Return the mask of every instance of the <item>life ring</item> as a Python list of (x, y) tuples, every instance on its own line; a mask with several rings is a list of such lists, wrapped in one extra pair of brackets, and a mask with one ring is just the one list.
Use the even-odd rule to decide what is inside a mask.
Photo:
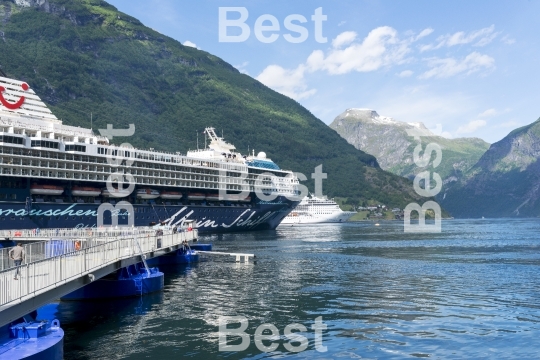
[(75, 241), (74, 248), (75, 246), (75, 250), (77, 250), (77, 251), (81, 249), (81, 242), (79, 241)]

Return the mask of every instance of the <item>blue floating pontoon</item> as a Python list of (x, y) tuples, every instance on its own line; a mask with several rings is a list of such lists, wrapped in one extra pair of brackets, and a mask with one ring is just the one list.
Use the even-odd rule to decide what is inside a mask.
[(156, 268), (146, 268), (141, 262), (121, 269), (99, 280), (93, 282), (81, 288), (62, 297), (61, 300), (75, 300), (98, 299), (138, 296), (162, 290), (164, 286), (164, 274)]
[(147, 260), (147, 263), (154, 266), (159, 265), (188, 264), (200, 261), (199, 260), (199, 255), (195, 249), (196, 245), (192, 245), (191, 247), (187, 246), (183, 246), (179, 249), (170, 253), (157, 257)]
[(0, 327), (0, 359), (19, 359), (42, 360), (63, 360), (63, 344), (64, 332), (60, 326), (60, 322), (56, 319), (51, 322), (44, 320), (28, 320), (29, 316), (24, 317), (11, 324)]
[(212, 244), (194, 244), (190, 246), (192, 250), (201, 251), (212, 251)]

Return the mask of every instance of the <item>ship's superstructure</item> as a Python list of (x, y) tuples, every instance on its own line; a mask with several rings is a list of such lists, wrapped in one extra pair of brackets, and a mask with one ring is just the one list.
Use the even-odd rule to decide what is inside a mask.
[[(236, 151), (235, 147), (216, 135), (213, 127), (204, 130), (210, 139), (209, 148), (191, 151), (185, 155), (133, 148), (128, 144), (112, 145), (107, 137), (95, 135), (91, 129), (63, 125), (26, 83), (0, 76), (0, 229), (48, 227), (96, 227), (99, 206), (104, 203), (129, 202), (133, 206), (135, 226), (164, 221), (174, 225), (188, 219), (196, 220), (201, 230), (222, 231), (275, 228), (298, 202), (298, 180), (291, 171), (283, 171), (262, 152), (255, 156), (243, 155)], [(105, 211), (105, 224), (112, 223), (112, 217), (118, 216), (121, 225), (128, 215), (124, 209)], [(101, 134), (115, 131), (115, 137), (118, 131), (107, 128)]]
[(339, 206), (333, 199), (319, 198), (312, 195), (311, 197), (307, 196), (302, 199), (302, 200), (290, 214), (286, 216), (282, 222), (282, 224), (304, 224), (327, 223), (338, 223), (347, 221), (352, 216), (357, 213), (353, 211), (342, 211)]

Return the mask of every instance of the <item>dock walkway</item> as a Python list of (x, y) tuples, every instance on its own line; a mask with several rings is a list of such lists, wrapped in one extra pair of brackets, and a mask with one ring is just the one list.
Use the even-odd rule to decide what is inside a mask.
[(16, 268), (10, 266), (0, 272), (0, 327), (36, 309), (116, 270), (140, 262), (143, 258), (151, 258), (163, 255), (179, 248), (183, 242), (196, 240), (198, 235), (197, 230), (183, 232), (161, 231), (162, 235), (158, 235), (155, 230), (148, 228), (123, 228), (115, 229), (107, 228), (105, 229), (57, 229), (41, 230), (39, 234), (29, 233), (25, 230), (21, 230), (19, 235), (14, 240), (23, 242), (29, 239), (43, 243), (44, 239), (71, 242), (80, 241), (80, 247), (67, 247), (60, 251), (54, 250), (52, 256), (43, 251), (43, 258), (39, 259), (35, 258), (19, 267), (20, 273), (18, 280), (14, 279)]

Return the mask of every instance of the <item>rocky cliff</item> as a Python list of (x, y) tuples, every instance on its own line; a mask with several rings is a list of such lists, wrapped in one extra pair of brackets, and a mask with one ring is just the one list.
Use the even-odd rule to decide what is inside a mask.
[(436, 135), (421, 122), (411, 123), (401, 122), (389, 117), (380, 116), (376, 111), (369, 109), (348, 109), (336, 118), (329, 126), (356, 148), (376, 157), (381, 168), (401, 176), (412, 178), (422, 170), (413, 161), (413, 150), (417, 143), (412, 136), (409, 136), (408, 131), (413, 130), (422, 135), (422, 144), (437, 143), (442, 149), (442, 162), (436, 169), (446, 184), (457, 180), (462, 174), (474, 165), (488, 148), (489, 144), (479, 138), (467, 138), (449, 139)]
[(540, 216), (540, 164), (538, 160), (540, 156), (540, 119), (527, 126), (515, 130), (498, 142), (492, 144), (488, 151), (481, 157), (477, 164), (464, 174), (460, 181), (440, 196), (440, 202), (456, 217), (491, 217)]

